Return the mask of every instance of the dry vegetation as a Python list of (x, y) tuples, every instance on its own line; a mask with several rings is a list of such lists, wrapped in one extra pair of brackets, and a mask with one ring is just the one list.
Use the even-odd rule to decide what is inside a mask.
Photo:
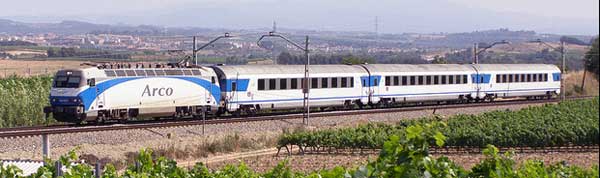
[(67, 68), (79, 68), (82, 61), (60, 61), (30, 60), (0, 60), (0, 78), (12, 75), (25, 76), (25, 77), (30, 76), (43, 75), (54, 74), (57, 70)]
[(579, 96), (590, 95), (597, 96), (599, 93), (599, 83), (596, 77), (593, 76), (593, 73), (589, 72), (586, 72), (585, 83), (583, 91), (581, 87), (583, 83), (583, 76), (584, 72), (582, 71), (576, 71), (574, 72), (570, 72), (566, 74), (564, 79), (565, 83), (566, 93), (564, 93), (568, 96)]

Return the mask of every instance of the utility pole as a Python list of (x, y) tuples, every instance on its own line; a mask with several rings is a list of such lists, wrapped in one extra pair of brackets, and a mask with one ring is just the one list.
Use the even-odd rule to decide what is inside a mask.
[(562, 102), (566, 98), (565, 94), (564, 79), (564, 75), (566, 72), (566, 53), (565, 42), (561, 40), (560, 45), (560, 49), (557, 48), (545, 42), (541, 41), (541, 39), (537, 39), (537, 40), (528, 41), (528, 42), (533, 43), (537, 43), (542, 44), (552, 49), (561, 53), (561, 66), (560, 71), (561, 69), (560, 80), (561, 84), (560, 85), (560, 99)]
[(561, 100), (564, 101), (566, 97), (565, 95), (564, 78), (562, 75), (564, 75), (566, 72), (566, 59), (565, 52), (566, 54), (565, 46), (565, 42), (561, 40), (561, 59), (562, 57), (561, 75), (560, 79), (561, 83), (560, 90), (561, 90), (560, 97), (561, 95)]
[(478, 48), (478, 43), (474, 43), (473, 50), (473, 64), (478, 64), (478, 52), (477, 54)]
[(196, 56), (197, 52), (196, 47), (197, 39), (196, 41), (196, 36), (193, 36), (193, 48), (192, 53), (193, 51), (192, 57), (193, 55), (194, 64), (197, 65), (197, 54)]
[(284, 40), (301, 50), (305, 52), (306, 61), (304, 67), (305, 68), (304, 73), (305, 73), (304, 78), (302, 83), (303, 87), (304, 100), (303, 104), (304, 108), (303, 119), (303, 124), (307, 126), (309, 126), (310, 111), (310, 101), (309, 94), (310, 88), (309, 83), (310, 85), (309, 78), (310, 80), (309, 73), (310, 73), (309, 69), (310, 63), (309, 48), (309, 36), (305, 36), (305, 43), (304, 47), (299, 45), (296, 43), (290, 40), (286, 37), (280, 34), (273, 31), (271, 31), (266, 35), (262, 35), (257, 41), (257, 45), (260, 46), (260, 42), (263, 38), (268, 37), (278, 37)]

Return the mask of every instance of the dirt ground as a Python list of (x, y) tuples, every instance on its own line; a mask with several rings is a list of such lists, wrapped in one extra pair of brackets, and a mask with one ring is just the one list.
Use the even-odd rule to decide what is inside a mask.
[[(296, 171), (307, 172), (311, 172), (324, 169), (330, 169), (336, 166), (342, 166), (351, 168), (366, 164), (370, 160), (375, 160), (378, 154), (319, 154), (297, 155), (287, 156), (283, 153), (278, 156), (274, 154), (265, 154), (267, 155), (245, 157), (243, 158), (236, 157), (236, 158), (223, 161), (213, 162), (208, 162), (207, 165), (210, 169), (219, 169), (228, 164), (237, 164), (243, 162), (252, 169), (259, 172), (265, 172), (275, 167), (278, 163), (287, 159), (292, 169)], [(565, 160), (570, 165), (575, 165), (587, 168), (598, 164), (599, 158), (599, 152), (593, 152), (591, 153), (518, 153), (512, 158), (519, 164), (527, 160), (542, 160), (546, 164), (554, 164)], [(453, 154), (451, 155), (445, 155), (453, 161), (468, 170), (485, 158), (482, 154)], [(438, 157), (442, 155), (434, 155), (434, 157)]]
[(71, 68), (79, 68), (82, 61), (57, 61), (51, 60), (53, 61), (35, 60), (0, 60), (0, 78), (13, 75), (23, 76), (27, 77), (28, 76), (44, 75), (56, 73), (55, 72), (60, 69)]

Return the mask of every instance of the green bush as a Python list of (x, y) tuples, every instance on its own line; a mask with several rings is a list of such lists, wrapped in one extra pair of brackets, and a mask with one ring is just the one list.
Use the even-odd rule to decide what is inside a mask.
[[(579, 146), (598, 145), (600, 140), (599, 123), (599, 98), (585, 100), (569, 101), (558, 104), (548, 104), (543, 106), (526, 108), (518, 111), (495, 111), (477, 115), (459, 115), (453, 116), (444, 121), (449, 126), (440, 130), (447, 137), (446, 146), (471, 147), (485, 148), (489, 144), (505, 147), (533, 147), (537, 148), (575, 145)], [(392, 135), (402, 132), (411, 125), (441, 121), (441, 118), (433, 117), (414, 120), (405, 120), (393, 125), (383, 124), (367, 124), (352, 128), (332, 129), (316, 131), (300, 131), (282, 134), (278, 142), (279, 147), (290, 145), (313, 148), (362, 149), (378, 149), (382, 148), (384, 141)]]
[[(43, 76), (23, 78), (15, 76), (12, 76), (7, 78), (0, 78), (0, 127), (8, 127), (25, 126), (40, 125), (46, 122), (43, 110), (43, 106), (49, 106), (49, 97), (52, 81), (52, 77), (48, 76)], [(51, 123), (54, 119), (50, 119)]]

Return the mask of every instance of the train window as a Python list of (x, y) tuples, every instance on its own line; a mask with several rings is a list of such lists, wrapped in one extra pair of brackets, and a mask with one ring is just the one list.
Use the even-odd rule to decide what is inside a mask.
[(505, 74), (502, 74), (502, 81), (501, 79), (502, 83), (506, 83), (508, 81), (507, 77), (509, 77)]
[(192, 75), (192, 74), (191, 70), (183, 70), (183, 73), (186, 75)]
[(501, 83), (500, 79), (500, 75), (498, 74), (496, 74), (496, 83)]
[(425, 84), (427, 85), (431, 85), (432, 83), (432, 76), (426, 76), (425, 79)]
[(519, 74), (520, 77), (518, 78), (520, 78), (519, 81), (520, 82), (525, 82), (525, 74)]
[(258, 79), (258, 90), (265, 90), (265, 79)]
[(538, 75), (536, 74), (532, 74), (533, 78), (532, 82), (533, 80), (533, 82), (537, 82), (537, 79)]
[(139, 76), (146, 76), (146, 74), (145, 70), (135, 70), (135, 71), (138, 77)]
[(329, 87), (328, 84), (328, 78), (322, 78), (321, 81), (321, 88), (328, 88)]
[(331, 88), (337, 88), (338, 86), (338, 78), (331, 78)]
[(453, 75), (449, 75), (448, 78), (448, 84), (455, 84), (454, 81), (454, 76)]
[(408, 85), (407, 82), (407, 76), (402, 76), (402, 85), (404, 86)]
[(433, 79), (434, 82), (433, 83), (434, 85), (438, 85), (439, 83), (439, 77), (441, 76), (436, 75), (434, 76), (433, 77), (434, 81)]
[(353, 88), (354, 86), (354, 78), (353, 77), (349, 77), (350, 79), (350, 88)]
[(105, 74), (109, 77), (113, 77), (117, 75), (116, 74), (114, 70), (105, 70)]
[(393, 77), (394, 83), (393, 84), (394, 86), (398, 86), (399, 84), (399, 78), (401, 77), (397, 76), (395, 76)]
[(348, 78), (345, 77), (341, 78), (341, 88), (346, 88), (348, 86), (347, 83), (347, 79)]
[(385, 79), (385, 86), (390, 86), (391, 81), (391, 77), (390, 76), (386, 76)]
[(211, 78), (211, 82), (213, 85), (216, 81), (216, 79), (213, 75)]
[(237, 82), (233, 81), (231, 84), (231, 91), (237, 91)]
[(191, 70), (192, 74), (195, 75), (201, 75), (201, 71), (197, 70)]
[(514, 75), (512, 74), (508, 74), (508, 81), (509, 83), (513, 83), (513, 79)]
[(546, 73), (543, 74), (543, 77), (544, 81), (543, 79), (544, 82), (548, 81), (548, 74)]
[(455, 75), (455, 84), (462, 84), (461, 77), (460, 75)]
[(154, 70), (145, 70), (147, 76), (155, 76), (156, 74), (155, 75)]
[(126, 75), (129, 76), (136, 76), (135, 72), (132, 70), (125, 70)]
[(520, 82), (520, 75), (518, 74), (514, 74), (514, 82)]
[(309, 88), (318, 88), (318, 78), (311, 78), (311, 87)]
[(441, 84), (444, 85), (442, 84), (447, 84), (447, 78), (446, 80), (447, 76), (446, 75), (442, 75), (441, 78)]
[(538, 81), (540, 82), (544, 81), (543, 78), (543, 74), (538, 74)]
[(424, 85), (424, 76), (418, 76), (418, 85)]
[(462, 81), (464, 84), (468, 83), (468, 76), (467, 75), (463, 75), (462, 80)]
[(416, 85), (416, 77), (414, 76), (410, 76), (410, 85)]
[(277, 86), (276, 83), (276, 79), (269, 79), (269, 83), (267, 84), (269, 84), (268, 89), (271, 90), (275, 90)]
[(296, 78), (292, 78), (290, 82), (291, 86), (290, 85), (290, 89), (298, 89), (298, 79)]
[(279, 90), (280, 89), (284, 90), (287, 89), (287, 79), (280, 79), (279, 86), (280, 86)]

